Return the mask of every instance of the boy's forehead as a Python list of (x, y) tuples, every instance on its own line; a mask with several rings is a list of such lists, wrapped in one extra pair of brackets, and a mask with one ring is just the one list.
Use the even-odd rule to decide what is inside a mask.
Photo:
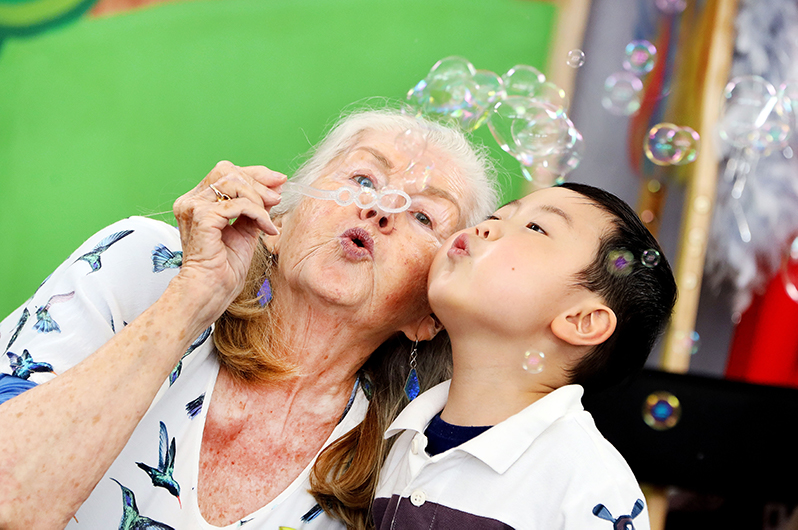
[(577, 230), (582, 230), (586, 225), (597, 228), (602, 232), (610, 228), (611, 216), (591, 199), (575, 191), (566, 188), (556, 187), (551, 187), (535, 191), (521, 198), (506, 203), (502, 208), (511, 208), (532, 213), (544, 212), (559, 215), (570, 229)]

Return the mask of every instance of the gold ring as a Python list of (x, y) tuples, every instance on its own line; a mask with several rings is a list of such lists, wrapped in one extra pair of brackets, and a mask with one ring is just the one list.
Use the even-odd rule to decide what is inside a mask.
[(215, 193), (217, 200), (217, 202), (223, 202), (221, 201), (231, 200), (231, 197), (217, 189), (212, 183), (209, 187)]

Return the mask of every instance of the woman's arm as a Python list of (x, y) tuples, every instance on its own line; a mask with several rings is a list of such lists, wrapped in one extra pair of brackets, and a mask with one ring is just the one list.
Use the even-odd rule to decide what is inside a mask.
[[(0, 405), (0, 528), (50, 528), (65, 526), (119, 454), (166, 378), (194, 339), (223, 312), (241, 290), (260, 231), (276, 233), (267, 211), (280, 200), (277, 190), (286, 177), (262, 167), (241, 168), (221, 162), (196, 188), (176, 201), (175, 207), (184, 253), (182, 268), (156, 302), (90, 355), (66, 372)], [(215, 193), (207, 187), (212, 183), (233, 200), (217, 201)], [(24, 351), (21, 337), (13, 346), (12, 351)], [(71, 338), (79, 345), (85, 338), (79, 336)]]

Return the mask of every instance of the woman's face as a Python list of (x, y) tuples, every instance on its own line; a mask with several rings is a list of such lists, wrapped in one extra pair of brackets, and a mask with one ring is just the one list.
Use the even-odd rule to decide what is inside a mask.
[[(281, 235), (276, 243), (280, 270), (294, 296), (306, 297), (312, 303), (344, 309), (346, 317), (384, 335), (406, 328), (430, 313), (426, 297), (426, 279), (434, 253), (448, 237), (463, 226), (464, 216), (460, 210), (471, 203), (470, 189), (462, 178), (449, 168), (455, 167), (448, 157), (428, 147), (408, 172), (412, 160), (395, 146), (398, 132), (365, 131), (348, 152), (334, 160), (312, 184), (315, 188), (333, 190), (343, 186), (372, 187), (378, 190), (399, 189), (411, 196), (410, 208), (399, 213), (387, 213), (376, 207), (362, 209), (355, 204), (340, 206), (333, 201), (304, 198), (298, 206), (282, 218)], [(433, 168), (430, 172), (419, 171), (419, 163)]]

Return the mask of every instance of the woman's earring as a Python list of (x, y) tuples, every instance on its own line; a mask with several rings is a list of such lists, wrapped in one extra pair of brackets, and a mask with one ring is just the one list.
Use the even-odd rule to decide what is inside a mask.
[(418, 342), (416, 339), (410, 354), (410, 370), (404, 387), (404, 391), (409, 400), (413, 400), (419, 395), (420, 389), (417, 372), (416, 371), (416, 366), (417, 346)]
[(264, 281), (257, 294), (257, 298), (260, 305), (262, 308), (266, 305), (271, 301), (272, 297), (272, 293), (270, 283), (267, 277)]

